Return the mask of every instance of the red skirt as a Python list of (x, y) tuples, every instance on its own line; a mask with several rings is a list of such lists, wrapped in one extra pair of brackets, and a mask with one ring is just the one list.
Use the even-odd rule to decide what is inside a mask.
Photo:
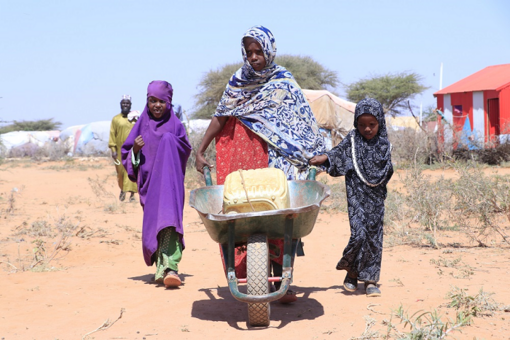
[[(247, 170), (267, 167), (269, 160), (267, 143), (261, 138), (241, 123), (237, 118), (231, 117), (227, 121), (224, 127), (216, 138), (216, 164), (217, 184), (220, 185), (224, 184), (226, 176), (232, 172), (239, 170)], [(235, 264), (236, 276), (239, 278), (246, 278), (246, 252), (245, 247), (241, 246), (236, 248)], [(282, 264), (283, 260), (283, 240), (269, 240), (269, 245), (271, 261)]]

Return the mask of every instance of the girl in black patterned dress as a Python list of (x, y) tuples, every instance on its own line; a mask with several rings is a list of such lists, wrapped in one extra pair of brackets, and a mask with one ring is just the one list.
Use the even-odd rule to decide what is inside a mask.
[(377, 100), (370, 98), (362, 99), (355, 107), (354, 128), (341, 143), (325, 154), (316, 156), (308, 162), (312, 165), (324, 165), (331, 176), (345, 176), (348, 210), (351, 233), (350, 239), (335, 269), (348, 271), (344, 281), (344, 288), (351, 293), (357, 289), (358, 281), (363, 281), (367, 296), (380, 296), (381, 293), (377, 285), (380, 275), (383, 241), (384, 202), (387, 194), (386, 186), (393, 173), (393, 169), (391, 161), (391, 145), (388, 139), (383, 109), (381, 105)]

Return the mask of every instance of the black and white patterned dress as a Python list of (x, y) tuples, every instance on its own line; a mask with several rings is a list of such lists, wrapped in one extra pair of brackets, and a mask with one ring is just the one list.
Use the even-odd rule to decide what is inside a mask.
[[(328, 168), (328, 173), (332, 176), (345, 176), (349, 218), (351, 233), (349, 241), (337, 266), (337, 270), (346, 270), (361, 281), (370, 282), (375, 282), (379, 281), (381, 267), (383, 240), (384, 203), (387, 193), (386, 185), (393, 174), (393, 168), (391, 162), (391, 145), (388, 140), (383, 110), (379, 102), (374, 99), (369, 98), (361, 100), (356, 107), (354, 128), (341, 143), (327, 153), (328, 160), (325, 164)], [(357, 120), (363, 113), (370, 113), (378, 120), (379, 126), (378, 134), (370, 140), (365, 139), (357, 130)]]

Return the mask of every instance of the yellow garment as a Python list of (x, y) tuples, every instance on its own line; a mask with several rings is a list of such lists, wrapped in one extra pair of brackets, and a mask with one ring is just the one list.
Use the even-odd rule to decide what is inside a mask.
[(131, 130), (134, 125), (135, 121), (130, 122), (127, 117), (125, 117), (121, 114), (117, 114), (119, 115), (114, 116), (111, 123), (110, 132), (109, 143), (108, 145), (111, 150), (117, 153), (117, 158), (119, 165), (116, 165), (117, 177), (119, 187), (122, 191), (127, 192), (137, 192), (137, 187), (136, 183), (131, 181), (128, 177), (126, 170), (122, 164), (121, 155), (121, 148), (124, 142), (127, 138)]

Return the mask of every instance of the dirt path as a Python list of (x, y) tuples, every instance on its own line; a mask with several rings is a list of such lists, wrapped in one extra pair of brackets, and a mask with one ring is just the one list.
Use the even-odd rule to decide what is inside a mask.
[[(510, 248), (480, 248), (470, 247), (434, 249), (423, 247), (398, 246), (384, 249), (381, 282), (382, 298), (367, 298), (362, 288), (350, 295), (341, 287), (345, 273), (336, 271), (335, 266), (349, 237), (347, 214), (320, 214), (313, 233), (304, 239), (306, 256), (298, 258), (295, 266), (293, 287), (298, 292), (299, 302), (289, 306), (271, 303), (271, 326), (264, 329), (249, 329), (246, 324), (246, 306), (233, 298), (228, 290), (216, 244), (211, 240), (193, 209), (186, 205), (184, 215), (186, 249), (179, 270), (185, 285), (173, 291), (151, 283), (154, 268), (146, 267), (141, 254), (141, 233), (142, 211), (138, 203), (118, 203), (114, 167), (104, 159), (89, 161), (32, 163), (27, 161), (0, 164), (0, 334), (0, 339), (81, 339), (84, 335), (97, 329), (108, 319), (109, 328), (92, 333), (86, 339), (229, 339), (240, 337), (251, 339), (283, 338), (296, 339), (347, 339), (361, 336), (366, 329), (366, 320), (372, 318), (376, 323), (368, 330), (383, 336), (388, 328), (381, 322), (390, 319), (392, 311), (401, 305), (412, 314), (419, 310), (437, 310), (445, 317), (453, 318), (456, 311), (443, 305), (448, 301), (446, 294), (454, 287), (466, 289), (471, 296), (482, 290), (495, 293), (492, 297), (499, 303), (510, 304)], [(499, 312), (493, 317), (475, 318), (473, 324), (454, 334), (457, 339), (510, 339), (510, 313)], [(49, 235), (49, 226), (74, 229), (67, 252), (58, 253), (42, 272), (40, 265), (28, 270), (36, 261), (50, 258), (60, 235)], [(430, 262), (441, 259), (458, 262), (456, 267), (440, 267)], [(444, 238), (456, 238), (455, 233)], [(391, 322), (399, 324), (394, 316)]]

